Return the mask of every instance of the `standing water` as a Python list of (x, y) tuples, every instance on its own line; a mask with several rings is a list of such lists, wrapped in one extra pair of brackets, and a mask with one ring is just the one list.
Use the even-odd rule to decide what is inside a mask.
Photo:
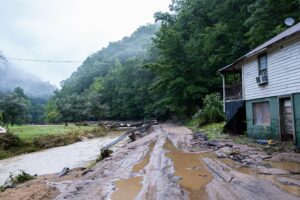
[[(93, 160), (95, 160), (100, 153), (100, 148), (110, 143), (116, 139), (115, 137), (109, 137), (105, 137), (99, 138), (78, 142), (70, 145), (59, 147), (49, 149), (38, 152), (27, 154), (22, 155), (7, 159), (0, 160), (0, 186), (4, 183), (11, 173), (17, 172), (19, 170), (23, 170), (28, 173), (32, 175), (36, 174), (38, 175), (42, 175), (60, 172), (64, 167), (72, 168), (81, 167), (86, 165)], [(124, 143), (120, 142), (111, 149), (115, 150), (121, 147)]]

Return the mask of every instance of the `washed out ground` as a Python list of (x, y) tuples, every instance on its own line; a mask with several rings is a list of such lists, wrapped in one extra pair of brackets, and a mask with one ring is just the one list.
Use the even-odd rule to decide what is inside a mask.
[(218, 140), (211, 143), (193, 137), (192, 132), (185, 127), (171, 124), (164, 124), (160, 126), (153, 126), (150, 134), (131, 143), (122, 148), (97, 164), (91, 170), (85, 169), (77, 169), (60, 178), (57, 174), (43, 176), (18, 186), (14, 189), (8, 189), (0, 194), (0, 199), (82, 199), (111, 199), (115, 200), (124, 199), (230, 199), (287, 199), (292, 200), (300, 199), (300, 154), (289, 152), (268, 154), (260, 148), (235, 143), (231, 140)]

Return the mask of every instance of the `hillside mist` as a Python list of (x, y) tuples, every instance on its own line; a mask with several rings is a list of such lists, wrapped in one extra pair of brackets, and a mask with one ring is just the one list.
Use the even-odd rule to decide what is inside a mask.
[(23, 71), (15, 67), (10, 65), (10, 63), (4, 58), (5, 57), (0, 55), (0, 93), (4, 93), (11, 92), (17, 87), (21, 87), (24, 91), (27, 96), (32, 97), (39, 97), (48, 98), (52, 96), (54, 91), (56, 87), (47, 82), (45, 82), (33, 75)]

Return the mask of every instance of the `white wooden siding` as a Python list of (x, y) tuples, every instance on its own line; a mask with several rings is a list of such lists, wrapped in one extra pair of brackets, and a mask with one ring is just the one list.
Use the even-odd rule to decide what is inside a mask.
[(293, 93), (300, 93), (300, 41), (299, 39), (283, 46), (283, 48), (277, 48), (267, 52), (268, 72), (268, 84), (264, 86), (259, 86), (256, 82), (256, 78), (258, 75), (258, 63), (257, 58), (253, 58), (245, 63), (242, 68), (243, 70), (243, 79), (244, 99), (247, 100), (275, 96), (285, 95)]

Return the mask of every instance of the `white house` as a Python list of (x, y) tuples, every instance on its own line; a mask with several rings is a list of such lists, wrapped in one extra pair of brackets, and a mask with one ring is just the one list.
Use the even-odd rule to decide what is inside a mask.
[(219, 70), (223, 77), (223, 87), (225, 111), (228, 124), (227, 128), (233, 131), (241, 131), (246, 124), (247, 135), (254, 138), (267, 139), (293, 140), (295, 144), (300, 145), (300, 22), (254, 49), (231, 64)]

